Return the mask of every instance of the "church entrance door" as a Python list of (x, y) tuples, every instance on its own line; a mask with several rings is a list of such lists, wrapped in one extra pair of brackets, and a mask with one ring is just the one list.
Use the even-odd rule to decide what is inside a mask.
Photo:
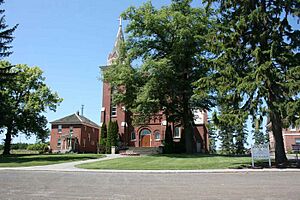
[(140, 132), (141, 140), (141, 147), (150, 147), (151, 145), (150, 146), (151, 138), (151, 133), (148, 129), (144, 129)]

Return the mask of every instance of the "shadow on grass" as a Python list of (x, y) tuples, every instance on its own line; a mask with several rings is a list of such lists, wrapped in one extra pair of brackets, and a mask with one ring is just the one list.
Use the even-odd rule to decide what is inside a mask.
[(156, 157), (161, 157), (178, 158), (188, 158), (186, 159), (193, 158), (203, 158), (205, 157), (210, 158), (219, 157), (230, 158), (234, 158), (249, 157), (250, 159), (250, 155), (230, 155), (214, 154), (188, 154), (182, 153), (184, 154), (162, 154), (150, 155)]
[(94, 159), (98, 157), (91, 155), (86, 155), (82, 154), (78, 155), (77, 154), (71, 155), (73, 154), (59, 155), (40, 155), (34, 154), (28, 155), (30, 154), (23, 154), (19, 155), (13, 155), (5, 156), (1, 155), (0, 158), (0, 163), (20, 163), (39, 162), (49, 162), (53, 163), (58, 162), (72, 161), (88, 159)]

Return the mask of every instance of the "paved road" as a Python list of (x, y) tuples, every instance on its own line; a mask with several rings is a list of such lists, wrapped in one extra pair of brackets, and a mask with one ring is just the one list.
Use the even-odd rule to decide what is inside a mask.
[(131, 173), (113, 173), (91, 172), (26, 171), (0, 170), (0, 199), (19, 199), (89, 199), (215, 199), (219, 200), (234, 199), (245, 199), (249, 200), (266, 199), (273, 200), (280, 199), (300, 199), (300, 172), (264, 172), (230, 173)]

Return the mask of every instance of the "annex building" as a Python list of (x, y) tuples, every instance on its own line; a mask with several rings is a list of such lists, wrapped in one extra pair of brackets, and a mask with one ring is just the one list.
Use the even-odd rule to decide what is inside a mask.
[[(174, 142), (179, 142), (184, 132), (183, 127), (178, 123), (167, 124), (166, 117), (161, 113), (157, 113), (156, 115), (149, 117), (149, 121), (144, 124), (133, 126), (131, 122), (132, 120), (132, 113), (123, 106), (117, 105), (112, 105), (112, 89), (108, 82), (103, 82), (103, 95), (101, 113), (101, 124), (100, 126), (104, 123), (108, 124), (109, 121), (117, 121), (119, 128), (119, 133), (121, 145), (127, 147), (158, 147), (163, 146), (163, 142), (165, 138), (165, 133), (167, 126), (171, 126), (172, 133)], [(194, 148), (195, 152), (208, 152), (209, 148), (208, 139), (208, 132), (206, 126), (208, 120), (206, 112), (202, 112), (198, 110), (194, 110)], [(118, 57), (118, 47), (120, 42), (124, 41), (124, 35), (123, 35), (121, 19), (115, 43), (112, 52), (108, 55), (107, 66), (100, 67), (102, 71), (109, 67), (113, 67), (112, 64), (114, 60)]]
[(99, 139), (99, 125), (98, 125), (82, 115), (79, 115), (79, 112), (76, 113), (72, 114), (57, 120), (50, 122), (51, 124), (50, 148), (53, 153), (61, 152), (62, 153), (70, 152), (85, 153), (97, 153), (97, 146)]
[[(292, 126), (288, 127), (290, 128), (284, 129), (282, 131), (283, 139), (285, 151), (288, 152), (292, 151), (292, 145), (300, 145), (300, 127)], [(270, 147), (271, 151), (275, 151), (275, 140), (272, 131), (269, 132)]]

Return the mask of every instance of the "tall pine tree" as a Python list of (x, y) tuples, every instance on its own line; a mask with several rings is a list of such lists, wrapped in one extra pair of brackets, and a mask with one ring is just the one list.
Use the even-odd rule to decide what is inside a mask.
[[(18, 25), (13, 26), (12, 28), (8, 28), (8, 26), (5, 21), (4, 9), (0, 9), (0, 16), (1, 14), (0, 21), (0, 60), (8, 56), (13, 52), (9, 50), (13, 47), (10, 45), (14, 38), (13, 33), (16, 29)], [(10, 69), (14, 66), (10, 65), (9, 66), (5, 65), (1, 65), (0, 68), (0, 91), (5, 89), (4, 88), (4, 83), (12, 79), (15, 74), (10, 71)], [(0, 94), (0, 100), (1, 98), (0, 105), (0, 132), (1, 134), (1, 129), (4, 125), (5, 115), (6, 117), (7, 113), (5, 102), (7, 102), (4, 100), (5, 96), (4, 97), (1, 91)], [(4, 0), (0, 0), (0, 7), (4, 2)]]
[(300, 30), (292, 26), (293, 16), (299, 19), (300, 13), (300, 3), (298, 0), (282, 1), (260, 0), (244, 1), (222, 0), (206, 0), (208, 7), (213, 4), (216, 11), (216, 17), (218, 21), (215, 36), (211, 38), (212, 49), (211, 64), (212, 68), (210, 78), (203, 79), (198, 82), (199, 89), (204, 86), (212, 85), (226, 97), (240, 98), (239, 109), (249, 111), (252, 116), (256, 116), (263, 108), (270, 119), (271, 125), (271, 129), (275, 139), (275, 159), (277, 164), (284, 164), (287, 160), (283, 143), (282, 130), (284, 126), (284, 121), (288, 124), (295, 122), (300, 122), (299, 116), (300, 110), (300, 56), (299, 52), (300, 38)]

